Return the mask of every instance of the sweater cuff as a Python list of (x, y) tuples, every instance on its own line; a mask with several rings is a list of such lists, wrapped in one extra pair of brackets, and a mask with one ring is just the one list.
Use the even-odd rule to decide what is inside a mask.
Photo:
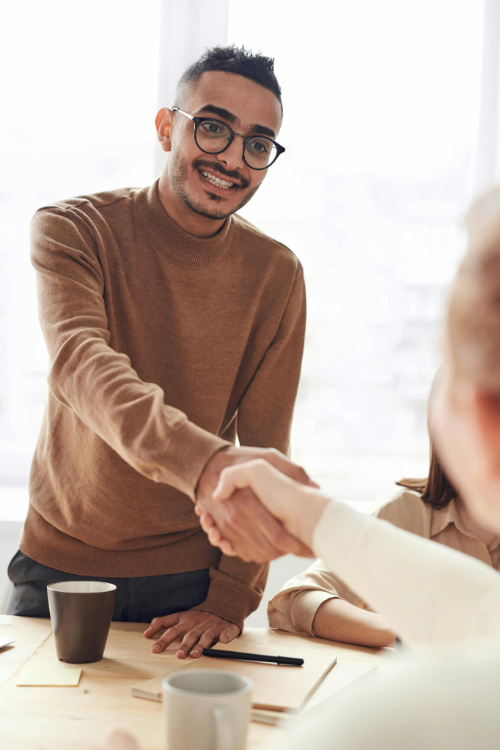
[(244, 621), (259, 605), (261, 598), (256, 592), (248, 588), (244, 591), (237, 589), (230, 588), (216, 581), (211, 583), (206, 600), (201, 604), (196, 606), (195, 609), (205, 611), (218, 616), (238, 626), (242, 633)]
[(177, 477), (176, 487), (195, 501), (195, 489), (201, 474), (207, 463), (220, 450), (233, 444), (209, 432), (186, 420), (177, 428), (168, 443), (169, 470), (165, 470), (165, 476), (160, 470), (158, 480), (172, 485), (172, 469)]

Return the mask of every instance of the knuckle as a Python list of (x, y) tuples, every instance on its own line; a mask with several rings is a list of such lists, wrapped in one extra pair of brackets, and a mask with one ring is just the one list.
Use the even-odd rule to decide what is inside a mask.
[(287, 539), (289, 539), (290, 535), (284, 529), (281, 525), (276, 524), (268, 530), (269, 535), (269, 539), (272, 545), (276, 547), (279, 547), (285, 544)]
[(166, 630), (162, 637), (163, 638), (174, 637), (179, 634), (180, 630), (181, 630), (180, 626), (176, 625), (174, 625), (166, 629)]
[(223, 534), (228, 531), (232, 530), (236, 523), (237, 517), (237, 512), (233, 504), (231, 504), (226, 508), (226, 512), (219, 525), (220, 530)]
[(204, 637), (212, 640), (218, 637), (220, 632), (220, 628), (208, 628), (208, 629), (204, 631), (203, 635)]

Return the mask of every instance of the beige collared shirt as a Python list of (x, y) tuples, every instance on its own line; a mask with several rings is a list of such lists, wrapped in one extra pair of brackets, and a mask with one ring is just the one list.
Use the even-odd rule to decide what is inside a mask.
[[(377, 501), (373, 515), (398, 527), (422, 537), (432, 540), (475, 558), (500, 571), (500, 537), (496, 538), (489, 546), (465, 529), (455, 502), (451, 501), (445, 509), (437, 510), (423, 502), (420, 495), (413, 491), (398, 487), (385, 495)], [(357, 606), (369, 608), (343, 581), (331, 572), (322, 560), (320, 558), (303, 573), (294, 577), (285, 583), (281, 591), (268, 603), (268, 615), (270, 626), (291, 632), (301, 633), (314, 636), (312, 627), (315, 614), (323, 602), (335, 598), (342, 598)]]

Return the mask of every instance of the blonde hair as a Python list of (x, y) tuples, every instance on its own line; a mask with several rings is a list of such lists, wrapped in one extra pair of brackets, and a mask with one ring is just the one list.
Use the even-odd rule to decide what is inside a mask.
[(451, 289), (448, 311), (447, 327), (451, 358), (456, 374), (470, 378), (492, 393), (500, 393), (500, 185), (475, 200), (467, 214), (465, 222), (468, 234), (468, 248)]

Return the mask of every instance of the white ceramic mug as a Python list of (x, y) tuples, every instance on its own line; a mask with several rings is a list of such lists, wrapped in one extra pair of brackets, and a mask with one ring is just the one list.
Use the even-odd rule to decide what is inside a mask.
[(167, 742), (167, 750), (245, 750), (247, 732), (250, 719), (252, 682), (247, 677), (214, 669), (190, 669), (171, 673), (163, 679), (163, 701)]

